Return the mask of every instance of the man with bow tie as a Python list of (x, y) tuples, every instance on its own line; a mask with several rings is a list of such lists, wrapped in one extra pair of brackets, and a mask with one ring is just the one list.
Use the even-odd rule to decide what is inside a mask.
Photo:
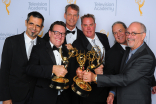
[[(81, 37), (81, 35), (83, 35), (82, 31), (77, 28), (76, 25), (77, 22), (79, 18), (79, 7), (75, 4), (70, 4), (66, 6), (65, 9), (64, 17), (66, 20), (66, 27), (67, 31), (66, 34), (67, 32), (66, 38), (64, 43), (67, 44), (71, 44), (77, 39)], [(47, 41), (49, 40), (49, 36), (47, 32), (43, 38), (44, 39)]]
[(28, 75), (33, 76), (37, 78), (37, 82), (35, 88), (32, 104), (68, 104), (65, 100), (69, 99), (67, 97), (66, 90), (59, 90), (52, 88), (48, 87), (51, 83), (51, 78), (55, 75), (59, 77), (68, 77), (69, 70), (64, 68), (63, 64), (62, 66), (61, 63), (61, 56), (59, 52), (58, 53), (58, 48), (62, 48), (63, 56), (67, 56), (68, 52), (66, 46), (62, 45), (64, 42), (66, 34), (66, 26), (64, 22), (60, 21), (56, 21), (50, 26), (49, 33), (50, 40), (44, 45), (40, 45), (33, 48), (32, 51), (29, 62), (29, 64), (26, 70)]

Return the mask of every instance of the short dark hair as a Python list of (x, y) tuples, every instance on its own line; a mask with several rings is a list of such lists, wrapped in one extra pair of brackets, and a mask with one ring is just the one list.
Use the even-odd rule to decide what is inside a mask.
[(60, 25), (64, 27), (66, 31), (66, 24), (62, 21), (54, 21), (56, 22), (52, 23), (49, 29), (49, 31), (53, 31), (54, 24), (55, 25)]
[(37, 18), (41, 18), (42, 20), (42, 27), (44, 22), (44, 16), (43, 18), (42, 14), (38, 13), (40, 12), (35, 11), (31, 12), (27, 15), (27, 20), (26, 18), (27, 22), (27, 24), (30, 18), (30, 16), (36, 17)]
[(95, 24), (95, 18), (93, 14), (85, 14), (85, 15), (81, 17), (81, 25), (84, 18), (92, 18), (94, 21)]
[(112, 33), (113, 31), (113, 27), (114, 25), (119, 24), (123, 25), (124, 28), (127, 29), (127, 26), (125, 25), (126, 24), (120, 21), (115, 22), (112, 26)]
[(75, 4), (68, 4), (65, 8), (65, 13), (67, 13), (67, 9), (70, 7), (78, 12), (77, 15), (79, 15), (79, 6), (78, 6)]

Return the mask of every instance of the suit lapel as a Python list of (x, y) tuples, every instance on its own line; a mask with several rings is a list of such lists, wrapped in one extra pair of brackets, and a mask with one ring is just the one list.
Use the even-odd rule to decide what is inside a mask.
[(80, 30), (76, 27), (77, 31), (77, 39), (80, 38), (81, 32), (80, 34)]
[[(141, 53), (146, 46), (145, 42), (144, 45), (141, 46), (131, 57), (124, 66), (122, 70), (123, 72), (126, 68), (128, 64), (129, 65), (134, 59), (140, 55), (140, 51)], [(128, 51), (127, 56), (125, 59), (125, 63), (128, 57), (129, 53)]]
[(55, 59), (53, 51), (49, 42), (47, 42), (46, 45), (46, 50), (50, 56), (50, 58), (51, 58), (54, 65), (56, 65), (56, 59)]
[(40, 37), (37, 37), (37, 45), (41, 44), (41, 42)]
[[(104, 47), (105, 48), (104, 44), (105, 46), (105, 42), (103, 38), (97, 33), (96, 34), (97, 36)], [(103, 33), (103, 35), (104, 35), (104, 34)]]
[(27, 61), (28, 61), (26, 50), (25, 41), (24, 37), (24, 33), (23, 32), (20, 36), (19, 41), (19, 46), (20, 46), (23, 57), (24, 60)]
[(130, 48), (126, 48), (126, 50), (123, 56), (122, 62), (121, 63), (121, 67), (120, 71), (122, 71), (124, 68), (126, 64), (126, 60), (127, 60), (129, 54)]
[(125, 51), (120, 44), (116, 42), (115, 45), (116, 43), (117, 47), (116, 46), (117, 50), (120, 50), (120, 53), (123, 54), (124, 54)]
[(82, 40), (83, 47), (84, 45), (84, 49), (87, 49), (86, 52), (91, 50), (92, 49), (92, 45), (91, 44), (88, 40), (84, 34)]

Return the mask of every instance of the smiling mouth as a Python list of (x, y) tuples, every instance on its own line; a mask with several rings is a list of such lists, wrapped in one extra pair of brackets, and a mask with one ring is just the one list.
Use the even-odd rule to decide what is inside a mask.
[(62, 40), (56, 39), (56, 41), (60, 41)]

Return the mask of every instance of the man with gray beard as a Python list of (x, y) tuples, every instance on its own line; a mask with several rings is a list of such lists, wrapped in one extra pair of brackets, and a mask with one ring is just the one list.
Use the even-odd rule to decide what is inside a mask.
[[(129, 47), (125, 52), (121, 63), (121, 66), (119, 74), (115, 75), (97, 75), (91, 72), (88, 72), (84, 71), (83, 79), (85, 82), (89, 82), (96, 81), (98, 87), (113, 86), (117, 86), (116, 92), (117, 98), (117, 104), (151, 104), (151, 89), (153, 76), (155, 68), (155, 57), (152, 51), (151, 50), (144, 41), (144, 39), (146, 35), (146, 29), (145, 25), (139, 22), (134, 22), (132, 23), (131, 23), (126, 32), (126, 40)], [(109, 103), (107, 104), (111, 104), (113, 103)]]

